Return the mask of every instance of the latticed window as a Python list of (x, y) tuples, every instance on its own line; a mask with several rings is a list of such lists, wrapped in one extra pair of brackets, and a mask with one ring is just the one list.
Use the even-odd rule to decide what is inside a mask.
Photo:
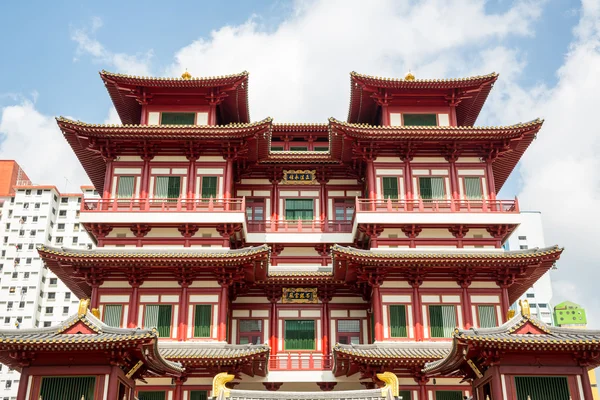
[(407, 331), (406, 314), (406, 305), (389, 305), (390, 321), (390, 333), (391, 337), (408, 337)]
[(172, 305), (147, 305), (145, 312), (144, 324), (144, 328), (156, 328), (159, 334), (159, 337), (170, 337), (171, 331), (171, 327)]
[(384, 199), (398, 199), (398, 177), (382, 177), (383, 195)]
[(419, 177), (419, 193), (421, 198), (425, 200), (430, 199), (444, 199), (444, 187), (443, 178), (439, 177)]
[(463, 400), (463, 395), (462, 391), (455, 391), (446, 390), (442, 391), (436, 391), (435, 394), (435, 400)]
[(285, 202), (286, 209), (285, 210), (286, 220), (313, 220), (314, 211), (313, 200), (311, 199), (287, 199)]
[(285, 320), (284, 345), (284, 350), (316, 350), (315, 341), (315, 320)]
[(120, 176), (118, 179), (117, 190), (116, 194), (117, 198), (132, 198), (134, 190), (134, 176)]
[(399, 399), (402, 400), (412, 400), (412, 392), (408, 390), (400, 390), (399, 393)]
[(495, 307), (492, 305), (480, 305), (476, 308), (478, 309), (479, 323), (479, 327), (484, 328), (497, 327), (497, 320)]
[(465, 194), (467, 199), (471, 200), (482, 199), (482, 192), (481, 179), (477, 177), (464, 177), (465, 190)]
[(448, 338), (452, 337), (453, 332), (456, 327), (456, 315), (455, 306), (451, 305), (429, 305), (429, 319), (432, 338)]
[(554, 400), (571, 399), (567, 377), (547, 377), (525, 376), (517, 376), (515, 379), (516, 392), (517, 396), (516, 400), (542, 399), (547, 400)]
[(404, 126), (437, 126), (437, 114), (408, 114), (404, 113), (403, 118)]
[(181, 177), (177, 176), (157, 176), (156, 179), (156, 198), (171, 199), (175, 199), (179, 198), (180, 194), (181, 186)]
[(338, 320), (337, 322), (338, 342), (342, 344), (360, 344), (360, 320)]
[(211, 326), (212, 306), (203, 304), (195, 306), (194, 323), (194, 337), (211, 337), (211, 333), (210, 330)]
[(110, 326), (115, 327), (121, 327), (122, 311), (122, 305), (104, 305), (104, 323)]
[(262, 343), (262, 320), (254, 319), (249, 319), (247, 320), (239, 320), (239, 338), (238, 340), (239, 344), (258, 344)]
[(94, 400), (95, 382), (95, 377), (43, 377), (42, 380), (40, 392), (40, 398), (47, 400)]
[(162, 391), (139, 391), (136, 397), (140, 400), (165, 400), (166, 398), (166, 392)]
[(217, 177), (213, 176), (202, 176), (202, 189), (201, 198), (217, 198)]
[(167, 112), (161, 112), (161, 125), (195, 125), (195, 113)]
[(208, 398), (208, 393), (207, 391), (199, 390), (194, 390), (190, 391), (190, 400), (207, 400)]

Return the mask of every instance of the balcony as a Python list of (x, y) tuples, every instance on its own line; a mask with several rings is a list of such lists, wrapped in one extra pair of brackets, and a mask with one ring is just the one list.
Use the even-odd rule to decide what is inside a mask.
[(450, 224), (520, 224), (518, 199), (513, 200), (493, 200), (489, 199), (463, 200), (446, 199), (436, 200), (429, 200), (417, 199), (413, 200), (399, 199), (376, 200), (356, 199), (356, 220), (358, 224), (439, 224), (443, 225)]
[(320, 353), (280, 353), (271, 356), (269, 360), (269, 370), (273, 371), (280, 370), (299, 370), (303, 371), (330, 370), (332, 367), (332, 355), (324, 355)]
[(245, 199), (191, 199), (185, 198), (163, 199), (129, 199), (119, 198), (117, 199), (84, 199), (81, 204), (81, 209), (80, 219), (82, 223), (133, 224), (150, 224), (154, 223), (167, 224), (204, 224), (243, 223), (245, 219)]
[(324, 221), (320, 220), (279, 220), (267, 221), (247, 220), (244, 226), (246, 233), (246, 242), (251, 243), (284, 243), (288, 242), (305, 243), (350, 243), (353, 241), (354, 219), (340, 221), (328, 220)]

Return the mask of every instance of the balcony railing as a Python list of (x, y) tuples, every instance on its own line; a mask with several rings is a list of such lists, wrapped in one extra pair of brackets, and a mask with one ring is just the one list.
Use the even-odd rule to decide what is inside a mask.
[(332, 357), (329, 355), (326, 356), (318, 353), (279, 353), (270, 357), (269, 362), (269, 370), (327, 370), (332, 368)]
[(244, 212), (245, 208), (245, 202), (244, 198), (218, 199), (212, 198), (206, 199), (190, 198), (183, 198), (161, 199), (157, 198), (149, 199), (136, 199), (116, 198), (114, 199), (84, 199), (81, 204), (81, 211), (86, 212), (129, 212), (133, 211), (152, 212)]
[(266, 232), (277, 232), (281, 233), (290, 232), (298, 233), (299, 232), (312, 233), (316, 232), (333, 233), (348, 233), (352, 232), (353, 220), (336, 221), (332, 220), (320, 221), (322, 220), (279, 220), (267, 221), (247, 220), (247, 229), (249, 233)]
[(356, 208), (357, 212), (397, 212), (401, 213), (408, 212), (455, 213), (459, 212), (470, 213), (519, 213), (519, 206), (517, 198), (513, 200), (467, 199), (462, 200), (448, 199), (434, 199), (430, 200), (416, 199), (412, 200), (400, 199), (373, 200), (356, 198)]

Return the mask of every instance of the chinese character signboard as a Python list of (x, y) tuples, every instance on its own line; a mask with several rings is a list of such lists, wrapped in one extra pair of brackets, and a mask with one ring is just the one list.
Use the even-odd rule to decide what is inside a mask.
[(283, 303), (317, 303), (317, 288), (283, 288)]
[(311, 184), (315, 183), (316, 177), (316, 170), (283, 170), (283, 179), (282, 183), (287, 184)]

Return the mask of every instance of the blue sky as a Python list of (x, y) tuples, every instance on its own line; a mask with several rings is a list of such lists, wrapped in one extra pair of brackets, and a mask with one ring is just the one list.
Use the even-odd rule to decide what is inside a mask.
[(75, 190), (88, 179), (52, 119), (60, 114), (93, 123), (118, 122), (97, 72), (102, 69), (129, 74), (179, 76), (187, 67), (193, 75), (217, 75), (250, 70), (250, 110), (254, 121), (271, 115), (278, 122), (325, 122), (329, 116), (345, 119), (349, 100), (349, 71), (401, 78), (409, 68), (419, 78), (457, 77), (497, 72), (501, 74), (477, 123), (483, 125), (506, 125), (545, 117), (543, 128), (500, 194), (504, 199), (518, 194), (522, 208), (543, 211), (547, 243), (568, 247), (554, 276), (557, 302), (565, 298), (588, 304), (600, 326), (600, 300), (596, 294), (596, 283), (600, 278), (600, 257), (593, 233), (600, 222), (600, 151), (595, 119), (600, 92), (600, 0), (398, 0), (224, 1), (218, 2), (181, 0), (168, 7), (157, 1), (123, 1), (3, 2), (0, 8), (0, 54), (4, 55), (0, 63), (0, 158), (17, 159), (36, 183), (57, 184), (61, 190)]

